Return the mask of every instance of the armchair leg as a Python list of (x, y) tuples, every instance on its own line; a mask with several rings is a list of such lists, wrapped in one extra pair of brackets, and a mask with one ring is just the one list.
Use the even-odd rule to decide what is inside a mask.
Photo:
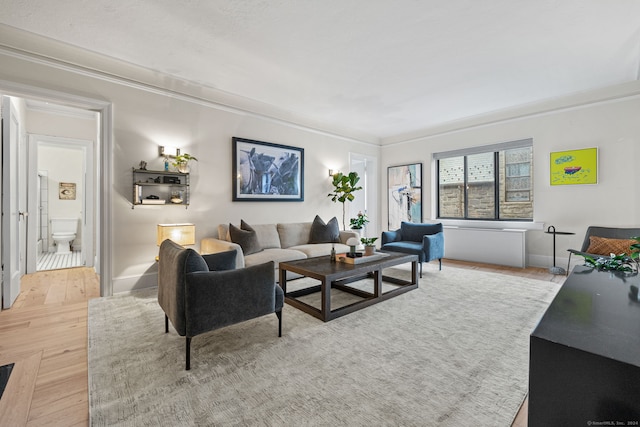
[(280, 310), (281, 311), (277, 311), (276, 314), (278, 318), (278, 329), (279, 331), (278, 336), (281, 337), (282, 335), (282, 311)]
[(186, 349), (185, 347), (186, 353), (186, 370), (190, 370), (190, 351), (191, 337), (186, 337)]
[(420, 266), (419, 277), (422, 278), (422, 264), (424, 263), (420, 262)]
[(441, 272), (442, 268), (442, 260), (440, 257), (439, 262), (439, 269)]
[(168, 317), (165, 313), (165, 333), (168, 333), (169, 331), (169, 322)]

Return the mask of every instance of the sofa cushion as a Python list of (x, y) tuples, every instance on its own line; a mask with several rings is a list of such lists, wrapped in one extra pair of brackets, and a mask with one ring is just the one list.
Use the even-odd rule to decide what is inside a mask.
[(274, 261), (276, 270), (278, 267), (280, 261), (284, 262), (308, 258), (304, 253), (296, 250), (270, 248), (272, 249), (266, 249), (260, 252), (245, 256), (245, 265), (250, 266), (260, 264), (269, 261)]
[(408, 241), (401, 241), (397, 242), (386, 243), (383, 247), (384, 250), (399, 252), (410, 254), (418, 255), (420, 263), (421, 262), (425, 261), (425, 255), (424, 250), (422, 243), (418, 242)]
[(258, 224), (252, 226), (255, 231), (260, 245), (262, 249), (275, 248), (280, 248), (280, 240), (278, 232), (275, 224)]
[(309, 243), (309, 239), (311, 227), (311, 222), (307, 222), (303, 223), (281, 223), (277, 224), (277, 230), (280, 238), (281, 248), (288, 248), (292, 246), (300, 245)]
[(308, 243), (324, 243), (339, 242), (340, 233), (339, 232), (339, 225), (336, 217), (334, 217), (326, 224), (317, 214), (312, 222)]
[(241, 224), (240, 229), (232, 224), (229, 224), (229, 230), (231, 241), (238, 244), (242, 249), (244, 254), (247, 255), (262, 251), (262, 248), (259, 243), (256, 231), (241, 219)]
[(309, 258), (321, 256), (325, 256), (330, 255), (332, 246), (333, 244), (335, 247), (336, 253), (345, 253), (350, 250), (349, 246), (339, 243), (334, 244), (330, 243), (321, 243), (317, 244), (313, 244), (299, 245), (288, 248), (290, 249), (302, 252)]

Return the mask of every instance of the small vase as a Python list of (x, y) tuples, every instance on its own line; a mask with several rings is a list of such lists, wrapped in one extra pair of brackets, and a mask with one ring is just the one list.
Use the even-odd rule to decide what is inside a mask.
[(375, 252), (375, 246), (371, 246), (367, 245), (364, 248), (364, 256), (369, 256), (374, 254)]
[(177, 170), (181, 173), (187, 173), (189, 172), (189, 168), (188, 164), (184, 163), (186, 164), (181, 164), (177, 165)]

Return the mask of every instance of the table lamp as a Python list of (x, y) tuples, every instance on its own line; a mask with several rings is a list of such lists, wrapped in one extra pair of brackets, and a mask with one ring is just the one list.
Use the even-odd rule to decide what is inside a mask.
[[(191, 223), (182, 223), (178, 224), (157, 224), (157, 244), (159, 247), (164, 240), (169, 239), (180, 245), (195, 245), (195, 225)], [(155, 260), (159, 260), (157, 256)]]
[(350, 246), (350, 253), (351, 255), (355, 255), (356, 251), (356, 246), (360, 243), (357, 237), (350, 237), (346, 242), (347, 245)]

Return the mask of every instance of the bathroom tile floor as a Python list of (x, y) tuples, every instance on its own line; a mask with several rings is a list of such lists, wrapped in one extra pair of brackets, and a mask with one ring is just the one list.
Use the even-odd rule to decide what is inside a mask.
[(75, 267), (79, 267), (83, 266), (81, 254), (81, 251), (73, 251), (72, 253), (64, 255), (58, 255), (54, 252), (44, 252), (39, 255), (37, 262), (37, 271), (61, 269)]

